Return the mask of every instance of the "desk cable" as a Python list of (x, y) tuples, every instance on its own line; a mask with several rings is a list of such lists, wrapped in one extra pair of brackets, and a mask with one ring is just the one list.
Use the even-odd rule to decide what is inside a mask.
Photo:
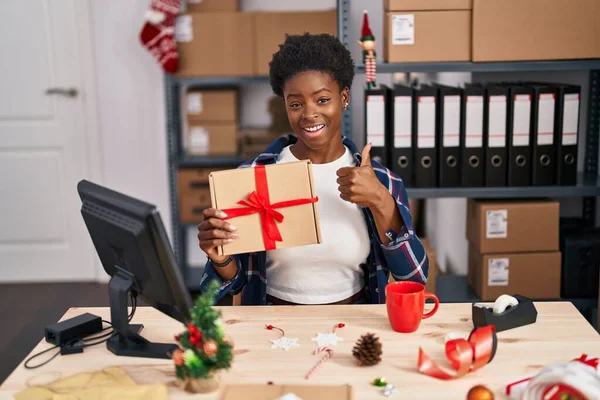
[[(101, 333), (111, 328), (111, 330), (98, 336), (91, 337), (84, 339), (74, 339), (62, 345), (56, 345), (33, 355), (25, 361), (24, 366), (27, 369), (35, 369), (47, 364), (60, 354), (63, 353), (69, 354), (68, 350), (75, 347), (84, 348), (93, 346), (107, 342), (110, 338), (110, 337), (116, 333), (112, 327), (111, 322), (104, 320), (101, 321), (109, 326), (103, 329), (98, 333)], [(28, 365), (31, 360), (57, 348), (61, 348), (49, 358), (49, 359), (39, 364), (32, 366)], [(137, 298), (132, 295), (130, 295), (132, 306), (131, 312), (128, 316), (128, 321), (130, 322), (135, 314), (137, 303)]]

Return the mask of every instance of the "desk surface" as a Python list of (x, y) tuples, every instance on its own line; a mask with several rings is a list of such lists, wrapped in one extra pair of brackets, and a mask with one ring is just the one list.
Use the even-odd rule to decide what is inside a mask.
[[(225, 329), (235, 342), (234, 365), (224, 376), (224, 382), (257, 383), (308, 383), (303, 377), (320, 357), (311, 354), (317, 345), (311, 339), (318, 333), (330, 332), (334, 324), (342, 322), (347, 325), (336, 332), (344, 339), (334, 348), (333, 358), (324, 364), (308, 382), (312, 383), (339, 384), (351, 383), (355, 389), (356, 399), (384, 398), (376, 387), (369, 385), (374, 378), (384, 376), (397, 387), (396, 398), (427, 399), (465, 399), (468, 389), (477, 384), (484, 384), (496, 392), (496, 398), (502, 399), (502, 385), (519, 378), (536, 373), (544, 366), (552, 362), (570, 360), (586, 353), (592, 356), (600, 356), (600, 336), (571, 303), (563, 302), (535, 303), (538, 310), (538, 320), (535, 324), (498, 333), (499, 343), (497, 353), (493, 361), (483, 368), (455, 381), (442, 381), (420, 374), (416, 368), (419, 345), (435, 360), (444, 365), (448, 365), (444, 355), (444, 335), (451, 331), (468, 335), (472, 328), (469, 303), (453, 304), (441, 304), (437, 314), (423, 322), (416, 333), (400, 334), (391, 330), (384, 305), (301, 306), (221, 307)], [(139, 383), (168, 382), (170, 398), (218, 399), (219, 391), (208, 395), (187, 395), (174, 385), (174, 369), (170, 360), (120, 357), (115, 356), (102, 344), (85, 350), (83, 354), (60, 356), (39, 369), (25, 370), (22, 362), (0, 388), (0, 398), (23, 389), (28, 381), (33, 384), (57, 375), (57, 371), (64, 377), (78, 372), (95, 370), (114, 365), (120, 365)], [(182, 324), (151, 308), (139, 307), (132, 323), (144, 323), (142, 334), (151, 341), (171, 341), (174, 335), (182, 330)], [(378, 333), (383, 345), (383, 359), (380, 364), (370, 367), (357, 367), (351, 354), (355, 341), (366, 332)], [(284, 329), (287, 337), (298, 338), (300, 347), (286, 351), (270, 348), (269, 339), (280, 337), (278, 331), (268, 331), (264, 327), (267, 323)], [(109, 320), (109, 308), (80, 308), (68, 310), (63, 320), (88, 311)], [(50, 346), (42, 340), (30, 354), (36, 353)]]

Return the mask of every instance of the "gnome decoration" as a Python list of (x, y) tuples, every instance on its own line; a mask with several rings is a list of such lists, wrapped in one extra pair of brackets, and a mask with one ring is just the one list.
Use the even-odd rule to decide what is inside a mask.
[(366, 83), (366, 89), (372, 89), (376, 87), (376, 51), (375, 53), (376, 41), (369, 26), (367, 10), (364, 10), (361, 37), (360, 41), (357, 42), (363, 50), (363, 63), (365, 67)]

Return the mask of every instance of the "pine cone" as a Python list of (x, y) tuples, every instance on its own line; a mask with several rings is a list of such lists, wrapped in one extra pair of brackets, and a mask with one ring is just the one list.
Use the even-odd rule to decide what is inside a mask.
[(382, 349), (382, 345), (379, 339), (375, 334), (367, 333), (360, 338), (356, 343), (353, 349), (353, 356), (357, 359), (360, 366), (369, 366), (377, 364), (381, 361)]

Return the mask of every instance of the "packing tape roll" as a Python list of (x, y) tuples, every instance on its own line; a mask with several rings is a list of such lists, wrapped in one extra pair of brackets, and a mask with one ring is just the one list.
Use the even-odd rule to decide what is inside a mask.
[(504, 294), (499, 296), (494, 303), (493, 308), (493, 314), (499, 314), (505, 311), (510, 307), (518, 306), (518, 301), (515, 297), (508, 295)]

